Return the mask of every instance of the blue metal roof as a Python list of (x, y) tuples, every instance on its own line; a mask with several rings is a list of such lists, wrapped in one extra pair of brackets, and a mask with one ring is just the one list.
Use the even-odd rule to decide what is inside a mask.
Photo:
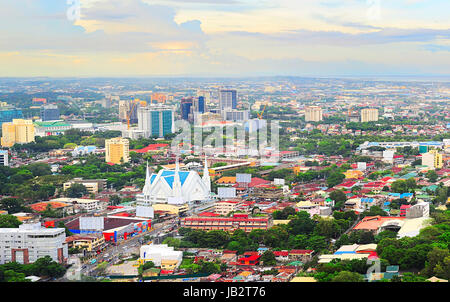
[(369, 203), (374, 202), (374, 198), (363, 198), (362, 197), (361, 202), (368, 202)]
[[(173, 188), (173, 183), (174, 179), (175, 171), (169, 170), (163, 170), (162, 174), (161, 172), (161, 177), (166, 180), (167, 183), (169, 184), (170, 188)], [(191, 172), (185, 171), (179, 171), (178, 174), (180, 179), (181, 185), (184, 185), (185, 182), (190, 173)], [(154, 181), (157, 175), (158, 174), (152, 174), (151, 179), (151, 184)]]

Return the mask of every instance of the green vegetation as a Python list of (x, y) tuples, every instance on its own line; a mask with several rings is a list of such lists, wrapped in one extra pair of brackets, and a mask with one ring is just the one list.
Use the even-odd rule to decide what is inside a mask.
[(16, 262), (12, 262), (0, 265), (0, 282), (26, 282), (25, 277), (33, 275), (42, 277), (59, 278), (65, 275), (66, 269), (64, 266), (52, 260), (51, 256), (44, 256), (46, 257), (40, 258), (33, 263), (29, 264), (20, 264)]

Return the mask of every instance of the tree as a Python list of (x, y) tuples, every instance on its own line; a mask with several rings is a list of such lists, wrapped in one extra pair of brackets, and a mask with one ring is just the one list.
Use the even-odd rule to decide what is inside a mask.
[(4, 273), (4, 281), (7, 282), (30, 282), (30, 280), (26, 279), (25, 278), (25, 274), (23, 273), (16, 272), (12, 270), (6, 270)]
[(22, 199), (18, 198), (5, 198), (0, 201), (0, 209), (7, 211), (10, 214), (14, 214), (23, 211), (24, 207), (24, 202)]
[(345, 179), (345, 175), (341, 173), (337, 172), (333, 172), (328, 176), (327, 181), (328, 188), (329, 187), (333, 187), (341, 183)]
[(22, 224), (21, 220), (20, 222), (16, 216), (5, 214), (7, 215), (0, 215), (0, 228), (17, 228)]
[(115, 206), (121, 203), (121, 198), (117, 195), (111, 195), (109, 199), (109, 201), (111, 206)]
[(309, 214), (305, 211), (301, 211), (296, 214), (296, 215), (288, 224), (288, 228), (291, 234), (295, 235), (302, 234), (309, 234), (313, 231), (315, 226), (315, 222), (311, 219)]
[(345, 202), (347, 199), (347, 197), (345, 193), (341, 190), (335, 190), (330, 193), (329, 198), (333, 200), (336, 203), (341, 202)]
[(426, 177), (430, 182), (435, 183), (437, 180), (439, 176), (438, 175), (434, 170), (431, 170), (427, 172), (425, 176), (426, 176)]
[(360, 214), (361, 218), (363, 218), (367, 216), (388, 216), (388, 214), (378, 206), (373, 206), (368, 210), (367, 210)]
[(391, 190), (392, 192), (401, 193), (407, 193), (408, 191), (408, 186), (405, 180), (395, 180), (391, 185)]
[(276, 261), (274, 253), (271, 251), (268, 250), (264, 252), (260, 259), (260, 261), (262, 261), (265, 266), (271, 266), (276, 265)]
[(79, 198), (88, 193), (88, 191), (86, 187), (82, 184), (75, 184), (77, 183), (73, 184), (65, 191), (67, 197), (74, 198)]
[(364, 280), (362, 275), (358, 273), (346, 271), (341, 271), (330, 281), (335, 282), (363, 282), (363, 280)]

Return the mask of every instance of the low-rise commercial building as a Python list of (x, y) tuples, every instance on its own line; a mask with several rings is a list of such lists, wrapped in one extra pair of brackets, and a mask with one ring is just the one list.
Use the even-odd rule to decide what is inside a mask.
[(17, 262), (22, 264), (33, 263), (38, 259), (49, 255), (55, 262), (64, 263), (68, 257), (68, 247), (65, 241), (66, 237), (64, 228), (42, 228), (40, 223), (35, 224), (23, 224), (18, 227), (20, 228), (0, 228), (0, 264), (11, 262)]
[(241, 229), (247, 232), (249, 232), (255, 229), (269, 229), (272, 225), (272, 219), (268, 217), (255, 217), (251, 218), (246, 214), (236, 214), (231, 217), (217, 217), (213, 218), (209, 217), (190, 217), (182, 219), (181, 224), (182, 227), (205, 230), (207, 231), (212, 230), (220, 230), (232, 232), (238, 229)]
[(96, 194), (106, 189), (107, 185), (107, 180), (105, 179), (87, 179), (85, 180), (80, 178), (76, 178), (74, 179), (69, 181), (63, 184), (63, 188), (64, 192), (66, 190), (74, 184), (81, 184), (85, 186), (88, 192), (92, 194)]

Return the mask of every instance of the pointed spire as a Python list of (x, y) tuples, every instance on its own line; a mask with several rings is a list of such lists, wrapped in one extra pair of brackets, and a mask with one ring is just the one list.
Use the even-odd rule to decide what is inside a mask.
[(208, 169), (206, 153), (205, 154), (205, 158), (204, 169), (202, 179), (205, 184), (207, 186), (209, 193), (211, 190), (211, 181), (209, 173), (209, 169)]
[(177, 154), (176, 159), (176, 163), (174, 176), (173, 189), (173, 196), (176, 197), (181, 197), (182, 193), (181, 189), (181, 183), (179, 173), (179, 158)]
[(144, 195), (149, 195), (150, 190), (151, 186), (151, 179), (150, 172), (148, 164), (148, 162), (147, 160), (146, 175), (145, 184), (143, 190)]

